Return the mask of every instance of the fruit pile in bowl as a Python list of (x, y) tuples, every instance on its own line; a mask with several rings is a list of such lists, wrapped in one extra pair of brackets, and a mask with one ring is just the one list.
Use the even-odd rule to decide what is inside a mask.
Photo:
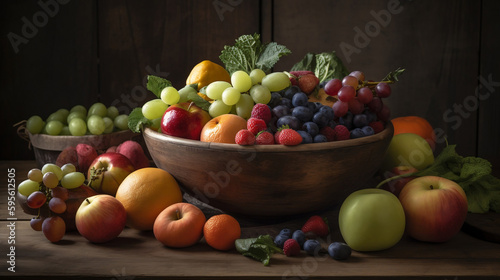
[[(129, 127), (136, 132), (142, 131), (148, 149), (156, 165), (173, 175), (185, 191), (201, 201), (227, 212), (250, 217), (285, 217), (333, 207), (354, 191), (363, 187), (379, 169), (393, 134), (389, 108), (382, 101), (391, 95), (391, 85), (403, 70), (392, 72), (379, 82), (369, 81), (361, 71), (347, 72), (334, 53), (309, 54), (288, 72), (270, 72), (279, 57), (290, 52), (284, 47), (273, 43), (262, 45), (257, 35), (239, 37), (235, 46), (226, 46), (220, 57), (225, 67), (207, 60), (193, 67), (184, 87), (178, 90), (167, 80), (152, 76), (148, 77), (148, 88), (158, 97), (131, 111), (129, 118)], [(239, 61), (231, 53), (236, 51), (257, 59), (254, 65)]]

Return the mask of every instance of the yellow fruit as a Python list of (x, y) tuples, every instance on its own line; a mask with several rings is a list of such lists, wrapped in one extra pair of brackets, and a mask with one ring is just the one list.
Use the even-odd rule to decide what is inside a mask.
[(152, 230), (156, 218), (163, 210), (172, 204), (182, 202), (182, 194), (178, 184), (174, 177), (166, 171), (158, 168), (149, 167), (136, 170), (127, 176), (120, 185), (116, 193), (116, 197), (123, 205), (127, 213), (127, 226), (140, 230)]
[(202, 88), (215, 81), (222, 81), (231, 82), (231, 78), (229, 74), (225, 69), (225, 68), (218, 64), (208, 60), (204, 60), (193, 67), (186, 81), (186, 85), (194, 84), (198, 83), (198, 92)]

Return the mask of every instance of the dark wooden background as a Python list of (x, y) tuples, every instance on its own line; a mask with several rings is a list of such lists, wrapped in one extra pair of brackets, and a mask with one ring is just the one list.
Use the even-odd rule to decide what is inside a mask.
[[(220, 63), (218, 56), (224, 45), (233, 43), (242, 34), (261, 33), (264, 42), (274, 41), (291, 49), (292, 54), (281, 59), (274, 70), (287, 70), (308, 52), (337, 52), (349, 70), (362, 70), (370, 79), (381, 79), (390, 71), (400, 67), (406, 69), (388, 102), (394, 116), (416, 115), (427, 118), (440, 133), (438, 151), (444, 146), (445, 139), (451, 144), (456, 144), (459, 154), (485, 157), (493, 163), (495, 175), (500, 176), (500, 109), (500, 36), (500, 2), (493, 0), (421, 0), (417, 1), (403, 0), (340, 0), (303, 1), (295, 0), (206, 0), (102, 1), (11, 0), (3, 2), (1, 11), (2, 55), (0, 82), (2, 100), (1, 105), (1, 160), (32, 159), (33, 155), (26, 142), (18, 137), (13, 124), (37, 113), (43, 117), (60, 108), (69, 108), (77, 104), (88, 106), (97, 101), (117, 106), (124, 114), (154, 97), (145, 88), (145, 78), (149, 73), (170, 79), (176, 87), (182, 87), (192, 66), (205, 59)], [(16, 47), (9, 41), (9, 33), (24, 37), (25, 41)], [(356, 47), (356, 52), (347, 55), (342, 46)], [(28, 28), (26, 22), (35, 23), (35, 30)], [(380, 17), (376, 26), (377, 15), (391, 15)], [(45, 10), (39, 3), (49, 5)]]

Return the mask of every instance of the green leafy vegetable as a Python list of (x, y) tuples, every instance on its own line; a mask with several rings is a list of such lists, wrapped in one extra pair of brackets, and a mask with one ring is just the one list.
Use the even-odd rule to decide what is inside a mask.
[(151, 121), (144, 117), (142, 113), (142, 109), (140, 107), (136, 107), (138, 108), (133, 109), (131, 113), (129, 114), (128, 119), (128, 126), (130, 130), (136, 133), (140, 133), (142, 128), (146, 126), (150, 126), (152, 123)]
[(247, 257), (249, 257), (262, 262), (265, 266), (269, 265), (272, 254), (276, 253), (280, 253), (283, 251), (275, 245), (272, 237), (268, 235), (261, 235), (256, 238), (238, 239), (235, 241), (235, 245), (238, 252)]
[(306, 70), (314, 72), (316, 76), (321, 82), (329, 80), (335, 78), (341, 79), (349, 74), (348, 70), (346, 68), (340, 58), (337, 56), (335, 51), (330, 52), (325, 52), (317, 54), (311, 53), (307, 53), (304, 58), (293, 66), (290, 71), (297, 71)]
[(171, 82), (163, 78), (156, 76), (152, 75), (148, 75), (147, 78), (147, 89), (154, 93), (155, 94), (157, 98), (161, 98), (161, 91), (165, 88), (169, 86), (172, 86)]
[(456, 145), (449, 145), (437, 156), (433, 164), (425, 169), (413, 173), (409, 173), (389, 178), (378, 184), (377, 189), (385, 183), (399, 178), (411, 176), (439, 176), (454, 181), (462, 187), (467, 196), (469, 213), (485, 213), (489, 211), (500, 212), (500, 180), (491, 174), (492, 168), (491, 163), (484, 159), (477, 157), (463, 157), (455, 152)]
[(385, 78), (381, 81), (388, 82), (389, 82), (393, 83), (399, 81), (398, 78), (405, 70), (406, 69), (403, 69), (399, 68), (387, 74)]
[(266, 44), (262, 44), (259, 33), (252, 35), (243, 35), (236, 39), (234, 46), (225, 46), (219, 57), (224, 64), (227, 71), (231, 74), (236, 71), (241, 70), (245, 71), (248, 73), (257, 68), (262, 70), (267, 73), (278, 61), (281, 56), (290, 54), (292, 52), (285, 47), (274, 42)]

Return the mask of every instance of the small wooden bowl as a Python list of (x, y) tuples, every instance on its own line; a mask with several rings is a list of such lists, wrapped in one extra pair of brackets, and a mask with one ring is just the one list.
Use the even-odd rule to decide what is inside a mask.
[(162, 168), (174, 176), (185, 191), (199, 200), (228, 213), (255, 218), (281, 218), (331, 208), (338, 204), (353, 191), (363, 188), (379, 168), (393, 135), (394, 129), (390, 121), (385, 129), (376, 135), (355, 139), (325, 143), (303, 144), (293, 147), (281, 145), (244, 146), (233, 144), (209, 143), (169, 136), (146, 128), (143, 134), (145, 142), (157, 167)]

